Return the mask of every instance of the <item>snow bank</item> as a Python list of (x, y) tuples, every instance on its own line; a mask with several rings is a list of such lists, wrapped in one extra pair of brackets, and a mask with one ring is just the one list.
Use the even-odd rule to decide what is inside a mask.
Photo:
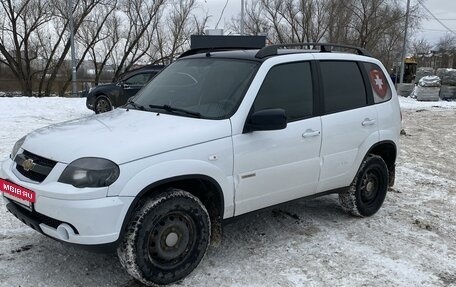
[[(400, 97), (399, 101), (403, 112), (403, 124), (408, 134), (401, 136), (401, 151), (397, 166), (396, 183), (393, 190), (388, 193), (384, 205), (377, 214), (368, 218), (353, 218), (344, 213), (338, 203), (337, 194), (314, 199), (297, 201), (271, 209), (245, 215), (225, 226), (221, 248), (210, 248), (200, 266), (182, 282), (175, 285), (196, 287), (211, 286), (225, 287), (242, 286), (274, 287), (279, 286), (398, 286), (456, 286), (456, 216), (456, 184), (454, 173), (456, 158), (456, 133), (452, 132), (456, 121), (456, 102), (419, 102), (413, 99)], [(140, 286), (124, 271), (115, 255), (103, 255), (91, 253), (57, 242), (34, 231), (6, 212), (4, 205), (0, 203), (0, 286), (46, 287), (53, 286)], [(32, 130), (47, 125), (93, 114), (85, 105), (85, 99), (53, 98), (0, 98), (0, 159), (8, 156), (15, 141)]]
[(409, 109), (413, 110), (422, 109), (456, 109), (456, 101), (451, 102), (445, 101), (426, 101), (428, 102), (417, 101), (416, 99), (409, 97), (404, 97), (398, 96), (399, 100), (401, 109)]

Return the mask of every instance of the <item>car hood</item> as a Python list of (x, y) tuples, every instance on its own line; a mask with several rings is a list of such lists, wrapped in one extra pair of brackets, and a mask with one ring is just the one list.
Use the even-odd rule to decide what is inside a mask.
[(95, 157), (106, 158), (120, 164), (160, 153), (226, 137), (231, 136), (231, 125), (229, 120), (208, 120), (133, 110), (117, 109), (110, 112), (61, 123), (38, 129), (27, 136), (22, 148), (33, 153), (58, 162), (69, 163), (76, 159), (83, 157)]

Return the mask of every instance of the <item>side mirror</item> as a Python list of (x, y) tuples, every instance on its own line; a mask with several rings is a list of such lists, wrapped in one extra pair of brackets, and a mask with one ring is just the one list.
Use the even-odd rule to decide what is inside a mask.
[(254, 112), (250, 117), (246, 125), (245, 132), (257, 131), (261, 131), (276, 130), (285, 129), (287, 126), (287, 118), (284, 109), (266, 109), (260, 111)]

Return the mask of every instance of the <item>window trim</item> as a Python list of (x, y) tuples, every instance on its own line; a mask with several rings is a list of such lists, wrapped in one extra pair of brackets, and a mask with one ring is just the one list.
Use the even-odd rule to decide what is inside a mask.
[(360, 69), (364, 82), (365, 89), (367, 98), (367, 106), (370, 106), (375, 104), (374, 99), (372, 88), (368, 74), (364, 66), (364, 63), (357, 61), (358, 67)]
[[(318, 80), (315, 74), (315, 60), (299, 60), (301, 61), (296, 61), (284, 62), (276, 64), (270, 67), (261, 83), (260, 87), (256, 94), (255, 98), (250, 108), (248, 115), (246, 119), (245, 125), (246, 127), (247, 123), (254, 111), (254, 105), (257, 97), (266, 78), (271, 70), (276, 67), (285, 65), (294, 64), (305, 63), (309, 63), (310, 73), (312, 85), (312, 102), (313, 102), (311, 115), (306, 116), (293, 119), (294, 120), (287, 121), (287, 123), (292, 123), (294, 122), (312, 118), (318, 116), (317, 110), (319, 105), (318, 100), (318, 94), (319, 90), (317, 84), (318, 86)], [(245, 131), (245, 126), (244, 129)]]

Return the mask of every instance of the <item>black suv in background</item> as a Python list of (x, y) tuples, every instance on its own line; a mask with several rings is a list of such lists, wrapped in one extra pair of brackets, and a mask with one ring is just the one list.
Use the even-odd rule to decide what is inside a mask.
[(89, 109), (94, 110), (97, 114), (109, 111), (116, 107), (124, 105), (129, 98), (133, 96), (153, 78), (166, 66), (160, 65), (150, 65), (134, 70), (130, 71), (124, 74), (119, 82), (109, 84), (96, 86), (90, 89), (87, 95), (86, 105)]

